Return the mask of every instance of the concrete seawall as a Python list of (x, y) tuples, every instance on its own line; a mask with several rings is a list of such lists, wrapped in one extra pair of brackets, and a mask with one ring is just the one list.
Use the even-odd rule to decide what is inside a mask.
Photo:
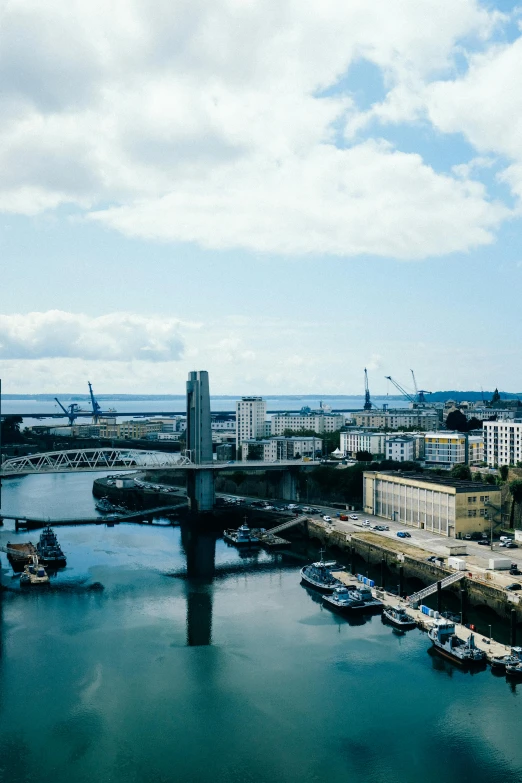
[[(335, 547), (350, 555), (351, 550), (369, 564), (379, 566), (384, 561), (387, 568), (398, 573), (401, 566), (405, 578), (417, 578), (428, 586), (455, 572), (426, 561), (426, 551), (406, 543), (381, 538), (373, 532), (347, 533), (329, 528), (318, 521), (310, 520), (301, 526), (306, 536), (329, 548)], [(514, 608), (517, 613), (517, 621), (522, 623), (522, 606), (517, 595), (509, 594), (504, 590), (479, 578), (468, 570), (466, 577), (459, 583), (450, 586), (445, 589), (457, 594), (464, 587), (466, 591), (466, 600), (469, 606), (487, 606), (503, 619), (509, 619)]]

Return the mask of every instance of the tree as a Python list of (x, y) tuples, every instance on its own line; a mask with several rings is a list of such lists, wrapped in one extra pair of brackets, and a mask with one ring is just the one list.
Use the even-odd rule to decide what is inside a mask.
[(21, 416), (11, 415), (6, 415), (1, 422), (1, 441), (5, 444), (17, 443), (22, 442), (23, 438), (20, 428), (23, 422), (23, 418)]
[(502, 465), (499, 469), (500, 477), (504, 482), (507, 480), (509, 471), (509, 467), (506, 465)]
[(482, 429), (483, 425), (483, 422), (475, 417), (472, 417), (468, 422), (468, 431), (479, 429)]
[(522, 502), (522, 479), (516, 479), (510, 482), (509, 487), (511, 493), (514, 501), (518, 503)]
[(371, 462), (373, 458), (373, 456), (370, 452), (365, 450), (361, 450), (356, 452), (356, 460), (359, 462)]
[(468, 430), (468, 423), (466, 418), (464, 414), (459, 410), (452, 410), (448, 415), (446, 421), (446, 429), (466, 433)]
[(470, 469), (467, 465), (462, 464), (454, 465), (449, 474), (454, 478), (461, 480), (471, 480), (472, 477)]

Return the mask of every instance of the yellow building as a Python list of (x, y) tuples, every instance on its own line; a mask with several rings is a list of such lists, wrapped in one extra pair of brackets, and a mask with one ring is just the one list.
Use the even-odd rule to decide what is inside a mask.
[(363, 484), (363, 505), (366, 513), (399, 522), (403, 525), (427, 530), (444, 536), (460, 538), (469, 533), (489, 533), (491, 527), (501, 523), (501, 493), (499, 487), (479, 482), (459, 480), (443, 477), (428, 477), (419, 473), (385, 471), (381, 472), (369, 471), (364, 473)]

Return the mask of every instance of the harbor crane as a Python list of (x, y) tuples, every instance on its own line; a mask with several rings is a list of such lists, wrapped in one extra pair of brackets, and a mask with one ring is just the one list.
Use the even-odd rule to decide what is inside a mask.
[(55, 397), (54, 399), (63, 411), (68, 418), (69, 422), (69, 426), (73, 425), (78, 415), (82, 408), (76, 403), (72, 403), (65, 408), (63, 404)]
[(390, 381), (396, 387), (399, 392), (403, 395), (411, 402), (416, 406), (416, 401), (415, 397), (408, 392), (394, 379), (390, 376), (385, 376), (386, 379)]
[(415, 393), (416, 400), (419, 405), (424, 405), (426, 402), (424, 394), (431, 394), (431, 391), (423, 390), (419, 390), (417, 386), (415, 375), (413, 369), (409, 370), (411, 371)]
[(91, 401), (92, 406), (93, 422), (95, 424), (97, 424), (100, 416), (102, 415), (102, 409), (95, 397), (93, 392), (92, 385), (90, 381), (88, 381), (88, 384)]
[(372, 410), (372, 402), (371, 402), (369, 386), (367, 369), (365, 367), (364, 370), (365, 394), (365, 400), (363, 410)]

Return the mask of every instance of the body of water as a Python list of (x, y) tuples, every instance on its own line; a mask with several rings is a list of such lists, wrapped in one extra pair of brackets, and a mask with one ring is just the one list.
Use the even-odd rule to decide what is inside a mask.
[[(300, 555), (245, 554), (227, 546), (218, 535), (194, 529), (125, 525), (101, 526), (58, 528), (59, 539), (68, 557), (68, 567), (53, 579), (50, 590), (20, 590), (2, 554), (0, 613), (0, 780), (9, 783), (208, 783), (317, 783), (339, 781), (354, 783), (453, 783), (519, 783), (522, 779), (522, 748), (519, 740), (522, 688), (486, 671), (472, 675), (429, 653), (428, 636), (417, 630), (400, 636), (374, 616), (350, 623), (325, 609), (319, 596), (299, 585)], [(47, 515), (89, 514), (93, 509), (92, 474), (58, 475), (34, 476), (3, 481), (2, 510)], [(18, 534), (3, 528), (0, 541), (36, 539), (37, 533)], [(105, 587), (100, 593), (88, 589), (97, 581)]]

